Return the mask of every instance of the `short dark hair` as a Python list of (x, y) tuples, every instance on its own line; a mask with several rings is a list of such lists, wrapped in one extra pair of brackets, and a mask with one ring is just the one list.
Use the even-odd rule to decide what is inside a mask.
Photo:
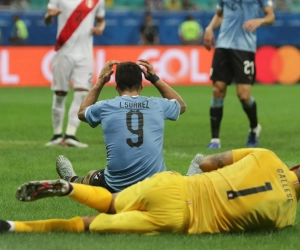
[(128, 90), (138, 90), (140, 87), (142, 83), (142, 71), (139, 65), (133, 62), (124, 62), (117, 65), (115, 78), (116, 82), (116, 84), (121, 91)]

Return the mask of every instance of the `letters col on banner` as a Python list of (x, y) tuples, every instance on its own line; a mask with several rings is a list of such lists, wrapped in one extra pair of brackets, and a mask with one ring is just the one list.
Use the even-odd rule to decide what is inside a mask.
[[(212, 52), (208, 52), (204, 47), (162, 47), (120, 46), (110, 46), (106, 47), (94, 47), (95, 80), (106, 61), (115, 59), (123, 62), (128, 61), (136, 62), (140, 58), (149, 60), (153, 65), (157, 74), (164, 80), (170, 84), (196, 84), (200, 85), (209, 83), (209, 75), (212, 58)], [(51, 62), (54, 52), (53, 47), (0, 47), (0, 86), (50, 86), (52, 79)]]
[[(104, 63), (109, 60), (131, 61), (136, 62), (140, 58), (149, 60), (153, 65), (157, 74), (165, 81), (172, 85), (205, 85), (210, 84), (209, 77), (213, 54), (213, 51), (208, 51), (202, 46), (148, 46), (116, 46), (98, 47), (94, 47), (95, 81)], [(53, 47), (0, 47), (0, 87), (50, 86), (52, 80), (51, 63), (52, 58), (55, 53)], [(300, 71), (297, 69), (300, 64), (300, 54), (299, 50), (291, 46), (286, 46), (277, 48), (266, 46), (258, 49), (256, 58), (257, 74), (257, 81), (268, 84), (276, 82), (280, 82), (284, 84), (292, 84), (300, 80)], [(112, 78), (111, 83), (115, 80)]]

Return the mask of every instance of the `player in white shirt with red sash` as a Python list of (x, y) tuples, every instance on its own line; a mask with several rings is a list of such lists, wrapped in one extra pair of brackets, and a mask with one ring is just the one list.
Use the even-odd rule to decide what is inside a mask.
[[(105, 5), (104, 0), (49, 0), (47, 12), (44, 19), (46, 24), (51, 24), (56, 15), (58, 20), (56, 43), (55, 47), (56, 53), (52, 61), (53, 80), (51, 88), (54, 92), (52, 107), (52, 115), (53, 137), (45, 146), (53, 146), (63, 144), (78, 147), (87, 147), (88, 145), (78, 141), (75, 136), (80, 122), (77, 115), (81, 102), (91, 88), (93, 77), (93, 35), (102, 35), (105, 27)], [(63, 137), (63, 123), (65, 112), (65, 103), (67, 94), (70, 89), (70, 82), (73, 82), (74, 92), (74, 97), (68, 113), (68, 122), (65, 134)], [(94, 25), (96, 19), (96, 25)]]

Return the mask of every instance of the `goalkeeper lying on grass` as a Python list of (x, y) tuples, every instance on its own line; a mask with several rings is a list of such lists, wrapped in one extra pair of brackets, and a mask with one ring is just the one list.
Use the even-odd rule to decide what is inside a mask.
[(112, 194), (104, 188), (72, 183), (62, 180), (34, 181), (26, 183), (19, 187), (16, 194), (17, 199), (24, 202), (55, 196), (67, 196), (78, 202), (95, 209), (101, 213), (97, 216), (77, 217), (69, 219), (59, 219), (28, 221), (0, 221), (0, 229), (2, 233), (7, 231), (16, 232), (40, 232), (44, 233), (57, 231), (78, 232), (90, 231), (96, 233), (110, 232), (115, 233), (127, 232), (131, 233), (152, 234), (166, 232), (195, 234), (208, 233), (220, 233), (256, 230), (278, 230), (293, 225), (295, 219), (300, 190), (299, 180), (300, 176), (300, 165), (289, 170), (285, 164), (271, 151), (264, 149), (253, 149), (249, 148), (229, 151), (204, 157), (198, 153), (192, 161), (187, 176), (183, 176), (175, 172), (169, 171), (159, 173), (119, 192)]

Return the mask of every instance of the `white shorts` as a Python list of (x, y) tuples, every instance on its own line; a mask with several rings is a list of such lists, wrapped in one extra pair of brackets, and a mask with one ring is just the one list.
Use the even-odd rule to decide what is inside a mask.
[(63, 91), (68, 92), (70, 88), (70, 83), (72, 82), (74, 88), (82, 88), (88, 90), (90, 90), (92, 86), (94, 66), (93, 57), (81, 57), (68, 55), (61, 53), (57, 52), (54, 56), (52, 60), (52, 65), (53, 79), (51, 87), (52, 91)]

